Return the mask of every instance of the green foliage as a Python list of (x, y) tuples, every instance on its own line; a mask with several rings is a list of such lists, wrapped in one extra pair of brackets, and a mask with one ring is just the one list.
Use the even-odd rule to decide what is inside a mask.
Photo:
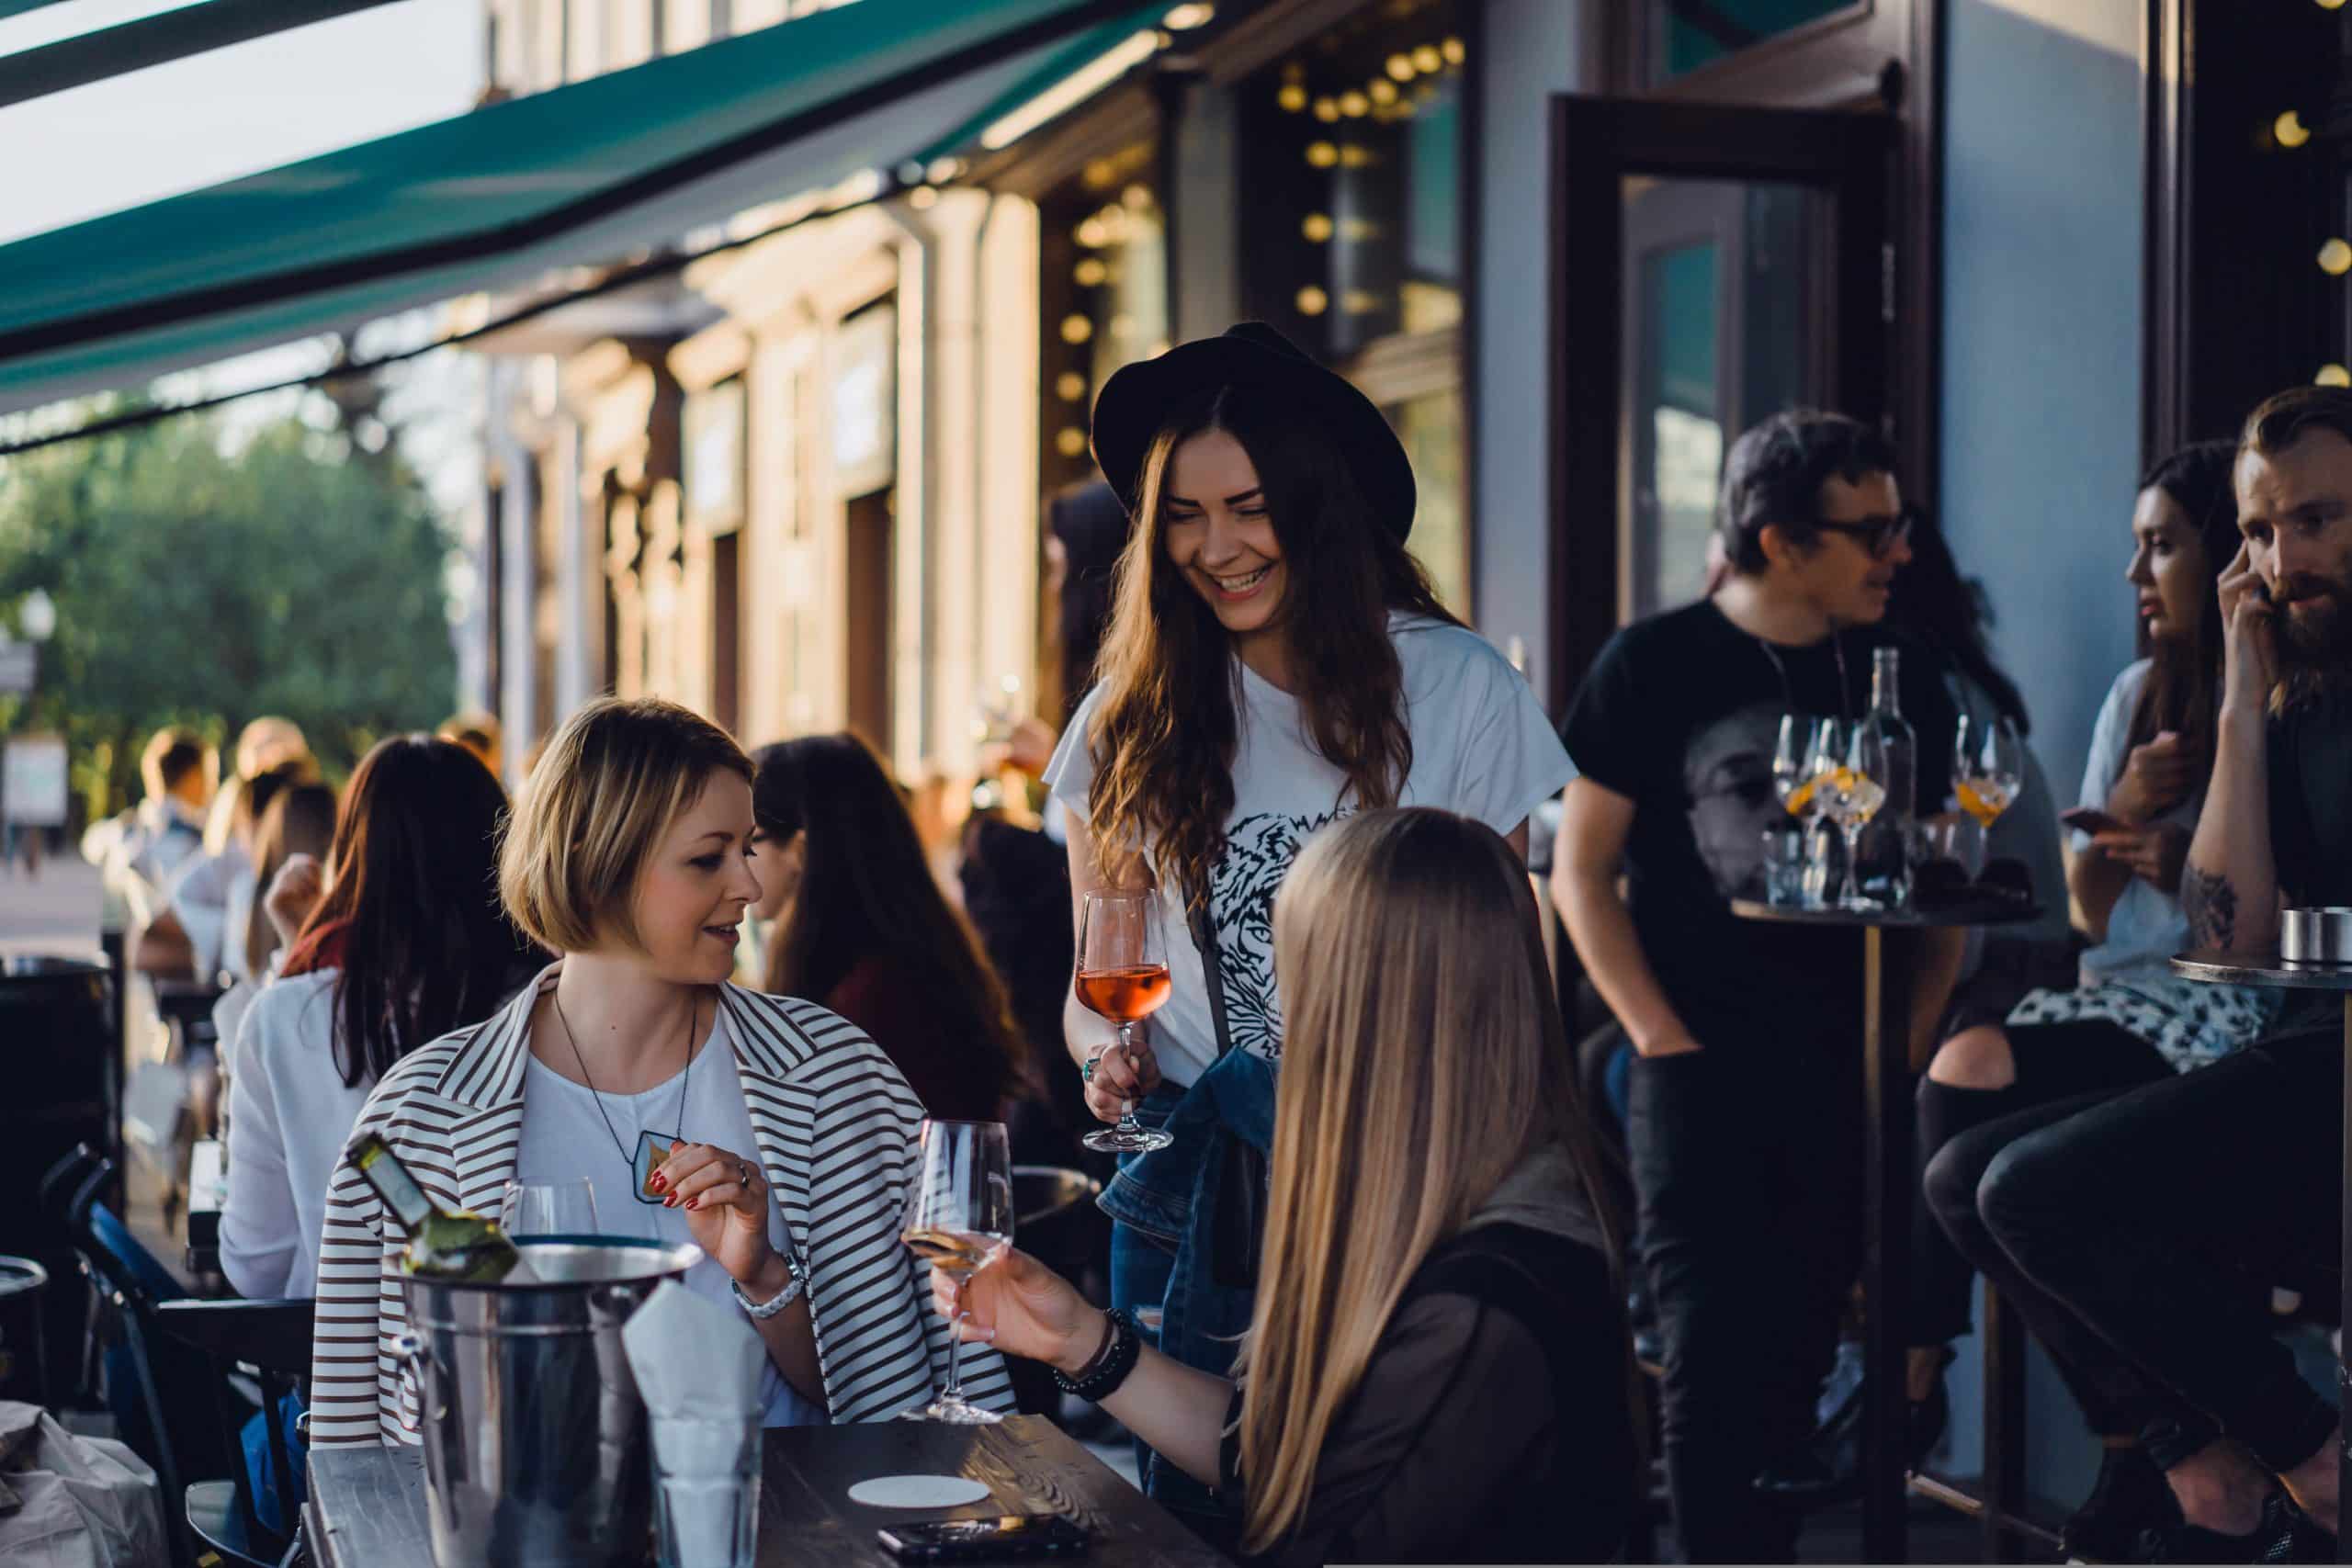
[(40, 586), (56, 602), (57, 634), (43, 651), (40, 688), (31, 703), (0, 698), (0, 729), (55, 729), (68, 738), (77, 794), (94, 818), (136, 797), (138, 749), (158, 724), (186, 721), (225, 741), (251, 716), (278, 713), (300, 723), (326, 768), (338, 774), (382, 734), (435, 724), (453, 704), (456, 675), (444, 578), (451, 544), (423, 486), (391, 448), (374, 456), (289, 416), (227, 456), (212, 421), (191, 417), (0, 460), (0, 608)]

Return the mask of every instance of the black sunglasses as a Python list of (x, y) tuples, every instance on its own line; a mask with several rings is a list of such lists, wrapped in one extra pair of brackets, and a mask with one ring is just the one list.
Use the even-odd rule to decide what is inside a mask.
[(1840, 521), (1815, 518), (1815, 525), (1821, 530), (1854, 537), (1873, 558), (1883, 558), (1907, 541), (1921, 514), (1917, 508), (1907, 508), (1894, 516), (1882, 515), (1849, 521)]

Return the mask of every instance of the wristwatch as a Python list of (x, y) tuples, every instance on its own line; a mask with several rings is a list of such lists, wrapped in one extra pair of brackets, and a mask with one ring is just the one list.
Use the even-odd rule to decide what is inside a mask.
[(773, 1317), (786, 1309), (805, 1292), (805, 1285), (798, 1269), (788, 1253), (779, 1254), (787, 1264), (788, 1283), (766, 1303), (756, 1303), (745, 1293), (741, 1282), (730, 1280), (730, 1289), (738, 1303), (753, 1321), (761, 1321)]

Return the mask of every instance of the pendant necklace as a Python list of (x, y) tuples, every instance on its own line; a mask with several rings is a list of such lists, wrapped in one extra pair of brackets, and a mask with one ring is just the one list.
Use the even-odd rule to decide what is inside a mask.
[[(659, 1204), (663, 1200), (650, 1190), (650, 1179), (670, 1154), (670, 1147), (652, 1130), (641, 1131), (639, 1150), (634, 1160), (615, 1127), (590, 1075), (574, 1034), (561, 1008), (560, 998), (552, 988), (548, 993), (581, 1073), (582, 1081), (589, 1089), (608, 1134), (626, 1168), (630, 1170), (633, 1195), (639, 1203)], [(675, 1141), (684, 1143), (683, 1115), (690, 1089), (695, 1029), (698, 1019), (698, 998), (690, 998), (688, 1026), (684, 1038), (685, 1061), (677, 1109)]]

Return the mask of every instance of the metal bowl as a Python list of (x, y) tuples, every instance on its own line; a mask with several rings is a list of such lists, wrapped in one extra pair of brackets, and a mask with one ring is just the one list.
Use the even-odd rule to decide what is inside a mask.
[(2289, 908), (2284, 912), (2281, 932), (2281, 957), (2289, 963), (2352, 964), (2352, 907)]

